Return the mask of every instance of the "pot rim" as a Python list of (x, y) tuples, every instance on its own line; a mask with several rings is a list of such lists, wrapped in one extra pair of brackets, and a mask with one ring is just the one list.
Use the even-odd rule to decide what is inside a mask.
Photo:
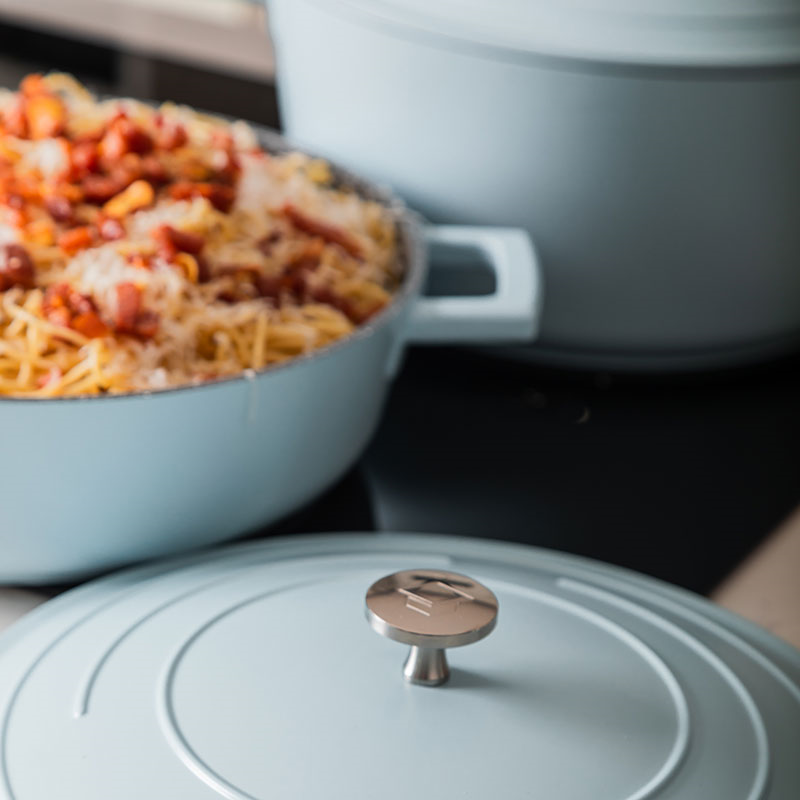
[(161, 389), (139, 390), (115, 394), (59, 396), (51, 397), (17, 397), (0, 395), (0, 404), (17, 403), (52, 405), (65, 402), (105, 402), (147, 397), (157, 397), (187, 391), (208, 390), (237, 382), (248, 383), (303, 366), (311, 361), (327, 357), (357, 342), (370, 337), (377, 331), (389, 325), (420, 292), (427, 267), (427, 251), (422, 232), (423, 220), (421, 216), (407, 207), (403, 201), (387, 187), (382, 187), (363, 178), (321, 156), (293, 144), (275, 130), (253, 123), (247, 122), (257, 135), (259, 143), (267, 152), (274, 154), (300, 152), (313, 158), (323, 158), (329, 165), (334, 177), (333, 186), (351, 188), (362, 198), (378, 202), (391, 213), (399, 238), (399, 256), (403, 269), (402, 283), (389, 304), (366, 323), (345, 336), (329, 344), (276, 365), (244, 370), (237, 374), (198, 384), (187, 384)]
[[(545, 64), (629, 72), (651, 71), (716, 73), (778, 71), (800, 67), (800, 16), (796, 12), (717, 15), (710, 13), (647, 14), (626, 12), (610, 6), (599, 11), (585, 8), (570, 20), (572, 32), (567, 37), (545, 33), (538, 39), (527, 42), (497, 32), (493, 35), (476, 23), (446, 28), (439, 17), (406, 11), (391, 3), (374, 3), (363, 0), (345, 0), (332, 9), (328, 0), (304, 0), (325, 13), (410, 41), (422, 43), (436, 48), (455, 50), (474, 56), (527, 65)], [(553, 27), (552, 10), (544, 4), (542, 21)]]

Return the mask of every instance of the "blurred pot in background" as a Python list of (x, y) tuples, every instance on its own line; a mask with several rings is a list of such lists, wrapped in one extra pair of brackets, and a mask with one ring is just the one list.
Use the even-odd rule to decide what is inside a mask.
[(800, 19), (782, 0), (656, 0), (643, 8), (633, 0), (588, 0), (567, 11), (561, 3), (395, 0), (268, 0), (278, 64), (278, 89), (285, 129), (289, 137), (391, 185), (433, 220), (524, 226), (535, 236), (548, 284), (541, 335), (535, 345), (518, 351), (524, 358), (587, 367), (650, 369), (698, 368), (743, 362), (788, 348), (800, 339)]

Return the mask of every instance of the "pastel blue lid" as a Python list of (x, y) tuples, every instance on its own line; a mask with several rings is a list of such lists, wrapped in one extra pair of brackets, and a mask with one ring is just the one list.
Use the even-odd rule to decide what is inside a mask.
[[(627, 572), (580, 559), (516, 545), (440, 536), (349, 534), (293, 537), (240, 545), (112, 575), (78, 588), (40, 607), (0, 638), (0, 797), (4, 800), (173, 800), (244, 799), (407, 800), (408, 796), (564, 800), (618, 800), (724, 798), (728, 800), (793, 800), (800, 797), (800, 654), (760, 629), (687, 593)], [(497, 628), (485, 640), (449, 651), (450, 682), (437, 688), (409, 685), (400, 674), (406, 646), (377, 635), (364, 620), (364, 593), (386, 573), (424, 567), (466, 574), (492, 589), (499, 603)]]

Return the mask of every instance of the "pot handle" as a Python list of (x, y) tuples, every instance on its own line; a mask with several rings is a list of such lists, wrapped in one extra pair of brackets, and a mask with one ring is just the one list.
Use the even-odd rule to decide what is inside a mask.
[(481, 296), (420, 297), (411, 308), (405, 341), (432, 344), (531, 341), (537, 335), (542, 301), (542, 276), (535, 248), (527, 232), (517, 228), (442, 225), (428, 227), (425, 232), (428, 244), (444, 244), (475, 247), (485, 256), (495, 276), (496, 287), (493, 294)]

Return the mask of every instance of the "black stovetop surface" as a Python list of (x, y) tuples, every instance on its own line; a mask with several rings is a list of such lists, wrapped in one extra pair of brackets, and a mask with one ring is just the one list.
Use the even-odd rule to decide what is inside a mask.
[(342, 481), (315, 504), (274, 528), (276, 532), (339, 530), (432, 532), (495, 538), (559, 549), (631, 568), (706, 594), (800, 502), (800, 358), (790, 358), (753, 368), (706, 375), (650, 377), (561, 372), (463, 350), (438, 348), (411, 350), (390, 395), (381, 425), (363, 459)]

